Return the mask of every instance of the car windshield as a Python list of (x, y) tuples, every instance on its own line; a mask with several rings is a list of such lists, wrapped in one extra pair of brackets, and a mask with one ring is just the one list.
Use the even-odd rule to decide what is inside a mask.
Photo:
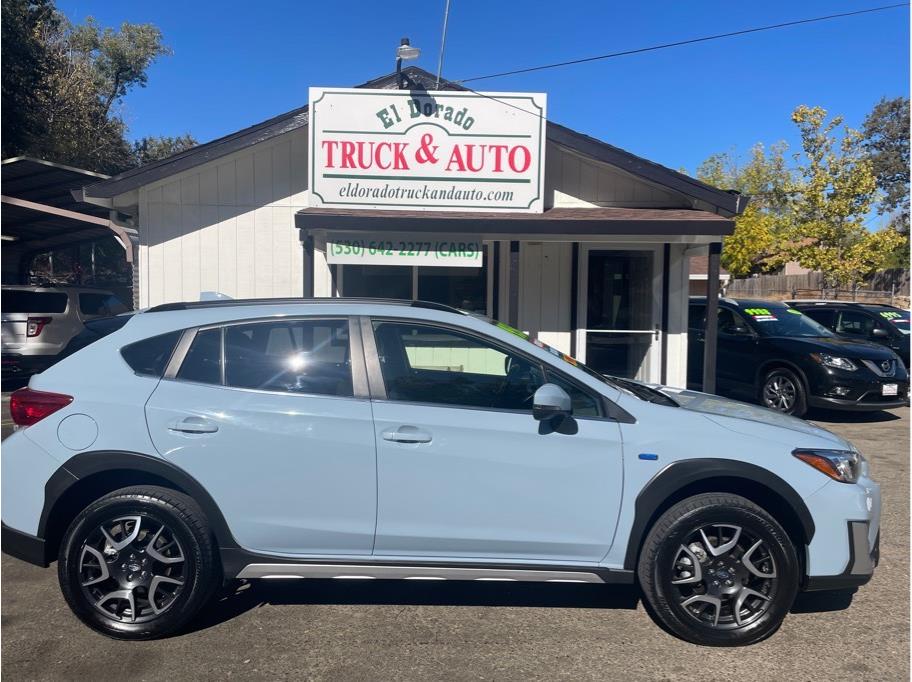
[(646, 402), (651, 402), (668, 406), (680, 407), (675, 401), (657, 389), (632, 380), (603, 375), (570, 356), (537, 339), (533, 339), (527, 334), (506, 324), (484, 316), (473, 315), (478, 318), (528, 342), (550, 353), (564, 362), (582, 371), (591, 377), (603, 383)]
[(739, 311), (748, 318), (752, 327), (760, 336), (771, 337), (831, 337), (835, 336), (829, 329), (797, 310), (783, 305), (765, 304), (744, 304)]
[(905, 335), (910, 335), (910, 311), (890, 308), (881, 308), (872, 306), (868, 308), (879, 315), (884, 321), (888, 322), (896, 329)]

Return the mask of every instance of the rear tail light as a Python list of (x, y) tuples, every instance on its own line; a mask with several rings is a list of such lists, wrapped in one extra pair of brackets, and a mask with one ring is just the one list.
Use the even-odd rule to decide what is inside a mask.
[(11, 394), (9, 407), (12, 420), (17, 426), (30, 426), (70, 404), (73, 400), (72, 396), (51, 392), (37, 391), (26, 387), (15, 391)]
[(52, 318), (46, 317), (29, 317), (27, 321), (27, 337), (37, 337), (46, 325), (50, 323)]

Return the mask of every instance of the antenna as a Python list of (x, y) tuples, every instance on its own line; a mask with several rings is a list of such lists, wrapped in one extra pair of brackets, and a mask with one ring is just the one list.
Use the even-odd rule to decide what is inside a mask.
[(446, 40), (450, 4), (450, 0), (446, 0), (443, 26), (437, 73), (435, 89), (439, 90), (440, 86), (442, 68), (443, 64)]

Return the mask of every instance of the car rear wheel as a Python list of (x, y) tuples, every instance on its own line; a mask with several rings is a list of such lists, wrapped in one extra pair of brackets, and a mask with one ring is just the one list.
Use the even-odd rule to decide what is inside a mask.
[(765, 511), (745, 498), (725, 493), (707, 493), (685, 499), (667, 510), (653, 526), (643, 546), (638, 567), (638, 578), (645, 599), (658, 621), (676, 636), (694, 643), (712, 646), (737, 646), (755, 643), (774, 633), (790, 609), (797, 593), (799, 581), (798, 561), (794, 546), (781, 526)]
[(74, 613), (88, 626), (106, 635), (120, 639), (149, 639), (169, 634), (184, 625), (208, 599), (216, 585), (214, 553), (206, 520), (198, 505), (188, 496), (169, 489), (151, 486), (137, 486), (114, 491), (91, 504), (77, 516), (67, 531), (60, 548), (58, 575), (63, 594)]
[(783, 368), (776, 368), (767, 373), (764, 378), (760, 394), (761, 401), (764, 406), (797, 417), (803, 416), (807, 410), (806, 394), (801, 380), (793, 371)]

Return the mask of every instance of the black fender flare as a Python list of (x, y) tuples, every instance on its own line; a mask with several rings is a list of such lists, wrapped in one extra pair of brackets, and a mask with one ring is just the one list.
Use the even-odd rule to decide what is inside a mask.
[(781, 367), (795, 373), (799, 380), (802, 382), (807, 398), (811, 396), (810, 383), (807, 374), (800, 366), (791, 361), (779, 358), (774, 358), (764, 362), (758, 367), (755, 378), (754, 389), (755, 394), (759, 397), (762, 389), (762, 383), (763, 379), (770, 369), (776, 367)]
[(636, 497), (634, 505), (634, 519), (629, 536), (624, 562), (624, 569), (635, 570), (641, 545), (654, 520), (657, 516), (656, 511), (670, 498), (683, 489), (694, 484), (719, 478), (738, 479), (765, 487), (778, 495), (792, 509), (800, 524), (806, 543), (810, 543), (815, 531), (814, 521), (803, 499), (787, 482), (767, 469), (747, 462), (718, 458), (701, 458), (673, 462), (656, 474), (643, 488)]
[(170, 482), (195, 500), (204, 513), (220, 547), (238, 547), (236, 542), (218, 506), (211, 496), (199, 482), (183, 469), (158, 456), (126, 451), (89, 451), (74, 455), (58, 468), (46, 483), (44, 504), (39, 521), (38, 537), (46, 538), (50, 519), (56, 505), (70, 489), (84, 479), (96, 474), (117, 471), (135, 471), (153, 475)]

